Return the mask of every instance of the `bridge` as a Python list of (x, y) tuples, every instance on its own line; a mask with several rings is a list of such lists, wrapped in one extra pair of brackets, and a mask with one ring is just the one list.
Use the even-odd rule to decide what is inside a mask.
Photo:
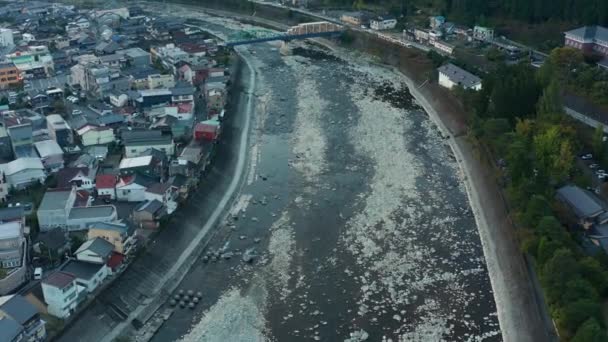
[(287, 41), (310, 38), (338, 36), (342, 34), (344, 27), (334, 23), (322, 21), (324, 22), (318, 22), (306, 23), (291, 27), (285, 32), (280, 32), (264, 29), (255, 29), (243, 30), (229, 36), (225, 46), (234, 46), (251, 44), (274, 41)]

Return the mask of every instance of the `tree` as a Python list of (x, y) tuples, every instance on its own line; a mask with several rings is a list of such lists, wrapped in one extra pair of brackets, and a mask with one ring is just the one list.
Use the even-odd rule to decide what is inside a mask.
[(561, 299), (562, 302), (565, 303), (575, 302), (579, 300), (586, 299), (596, 302), (598, 301), (599, 297), (597, 292), (591, 283), (585, 279), (581, 278), (577, 278), (569, 281), (566, 285), (566, 289)]
[(604, 145), (603, 137), (604, 139), (604, 129), (603, 125), (599, 125), (594, 131), (592, 139), (592, 143), (593, 153), (594, 153), (597, 160), (602, 160), (604, 156), (605, 152)]
[(557, 123), (560, 119), (563, 114), (563, 105), (561, 99), (558, 83), (556, 81), (552, 81), (545, 89), (542, 96), (540, 98), (537, 107), (537, 111), (538, 117), (543, 119), (548, 122), (553, 123)]
[[(548, 203), (545, 197), (541, 195), (533, 195), (528, 202), (525, 212), (522, 218), (523, 223), (529, 227), (533, 227), (537, 225), (552, 225), (554, 218), (546, 216), (550, 214), (550, 208)], [(561, 228), (558, 222), (558, 228), (561, 229)], [(542, 217), (543, 221), (544, 222), (540, 222)], [(545, 221), (550, 221), (548, 223)]]
[(608, 290), (608, 272), (602, 266), (599, 261), (591, 257), (583, 257), (579, 262), (580, 270), (581, 274), (585, 279), (589, 280), (596, 290), (600, 295), (606, 295)]
[(560, 181), (566, 178), (573, 166), (574, 160), (574, 154), (571, 141), (567, 135), (563, 131), (562, 126), (554, 125), (534, 137), (534, 150), (538, 168), (540, 181), (547, 182), (543, 177), (549, 177), (553, 182)]
[(601, 320), (602, 318), (601, 308), (600, 304), (587, 299), (583, 299), (569, 304), (556, 310), (555, 314), (558, 327), (567, 336), (572, 336), (583, 323), (589, 319), (594, 319)]
[(2, 97), (0, 100), (0, 105), (9, 105), (9, 101), (7, 97)]
[[(554, 252), (552, 257), (544, 264), (540, 273), (540, 279), (548, 299), (551, 304), (559, 302), (560, 298), (565, 291), (566, 285), (569, 281), (577, 277), (579, 268), (576, 260), (568, 249), (560, 248)], [(540, 245), (543, 244), (542, 239)]]
[(608, 341), (608, 337), (598, 322), (595, 318), (589, 318), (578, 328), (575, 335), (570, 342), (604, 342)]

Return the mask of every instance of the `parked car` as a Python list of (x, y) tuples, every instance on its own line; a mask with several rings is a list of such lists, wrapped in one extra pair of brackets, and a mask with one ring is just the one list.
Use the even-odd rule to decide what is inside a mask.
[(72, 111), (72, 115), (74, 116), (78, 115), (82, 115), (83, 114), (81, 110), (77, 109), (76, 109)]
[(597, 170), (596, 173), (597, 175), (606, 174), (605, 170), (601, 169)]
[(43, 272), (42, 268), (38, 267), (34, 269), (34, 280), (41, 280), (42, 278)]
[(599, 167), (599, 165), (595, 163), (592, 164), (588, 166), (592, 169), (595, 169)]
[(582, 154), (581, 159), (585, 160), (589, 160), (593, 158), (593, 155), (591, 154), (586, 154), (584, 155), (583, 156)]

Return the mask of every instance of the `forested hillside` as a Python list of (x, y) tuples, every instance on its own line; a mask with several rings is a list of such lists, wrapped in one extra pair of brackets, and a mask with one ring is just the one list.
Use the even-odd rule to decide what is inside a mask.
[(421, 8), (433, 8), (439, 13), (468, 22), (478, 20), (482, 17), (498, 17), (521, 20), (530, 23), (539, 23), (551, 19), (583, 24), (599, 24), (608, 25), (608, 0), (320, 0), (326, 5), (339, 5), (344, 6), (353, 5), (360, 8), (377, 5), (383, 7), (392, 12), (407, 12)]

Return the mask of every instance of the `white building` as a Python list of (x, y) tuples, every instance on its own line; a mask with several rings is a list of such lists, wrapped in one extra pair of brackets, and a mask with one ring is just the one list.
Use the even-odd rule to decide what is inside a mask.
[(438, 68), (439, 76), (439, 84), (444, 87), (450, 89), (456, 86), (460, 86), (465, 89), (482, 90), (482, 80), (478, 77), (450, 63), (449, 63)]
[(119, 201), (136, 202), (140, 202), (145, 201), (146, 197), (145, 194), (147, 187), (144, 185), (137, 182), (136, 176), (122, 176), (119, 180), (116, 186), (116, 196)]
[(55, 172), (64, 167), (63, 151), (59, 145), (55, 140), (46, 140), (42, 141), (36, 142), (34, 144), (37, 152), (42, 162), (42, 163), (49, 172)]
[(88, 240), (81, 245), (74, 254), (75, 254), (77, 260), (84, 262), (102, 265), (107, 263), (114, 249), (114, 245), (108, 241), (99, 237), (97, 237), (92, 239)]
[(67, 220), (69, 213), (73, 206), (76, 199), (76, 192), (75, 188), (68, 190), (47, 190), (36, 212), (40, 229), (42, 231), (48, 231), (55, 228), (65, 228), (67, 224)]
[(173, 75), (167, 74), (156, 74), (152, 75), (148, 75), (148, 88), (151, 89), (159, 89), (161, 88), (166, 89), (175, 87), (175, 80)]
[(85, 287), (87, 292), (91, 293), (97, 289), (110, 274), (111, 272), (109, 268), (105, 263), (101, 264), (86, 262), (78, 260), (71, 260), (62, 266), (62, 271), (68, 273), (73, 274), (76, 278), (76, 283), (81, 286)]
[(0, 46), (5, 47), (12, 46), (14, 45), (14, 41), (13, 32), (11, 29), (4, 28), (0, 28)]
[(20, 158), (8, 163), (0, 164), (0, 170), (6, 178), (8, 185), (18, 189), (22, 189), (32, 184), (39, 182), (44, 182), (46, 178), (45, 168), (40, 159), (41, 158)]
[(67, 219), (67, 228), (71, 231), (77, 231), (86, 229), (89, 224), (96, 222), (114, 222), (117, 218), (117, 209), (112, 205), (96, 205), (98, 206), (82, 207), (75, 207), (70, 210)]
[(108, 127), (99, 127), (91, 125), (86, 125), (77, 131), (77, 133), (80, 137), (83, 146), (100, 145), (104, 145), (115, 141), (114, 133), (112, 128)]
[(81, 294), (85, 293), (86, 289), (85, 287), (77, 284), (75, 276), (69, 273), (59, 271), (51, 274), (41, 282), (44, 299), (48, 307), (47, 307), (49, 314), (59, 318), (67, 318), (72, 314), (83, 297)]
[(450, 55), (453, 53), (455, 46), (442, 40), (436, 40), (431, 43), (436, 49), (445, 54)]
[(397, 21), (395, 18), (391, 17), (383, 17), (381, 16), (370, 20), (370, 28), (374, 30), (385, 30), (392, 29), (396, 27)]

